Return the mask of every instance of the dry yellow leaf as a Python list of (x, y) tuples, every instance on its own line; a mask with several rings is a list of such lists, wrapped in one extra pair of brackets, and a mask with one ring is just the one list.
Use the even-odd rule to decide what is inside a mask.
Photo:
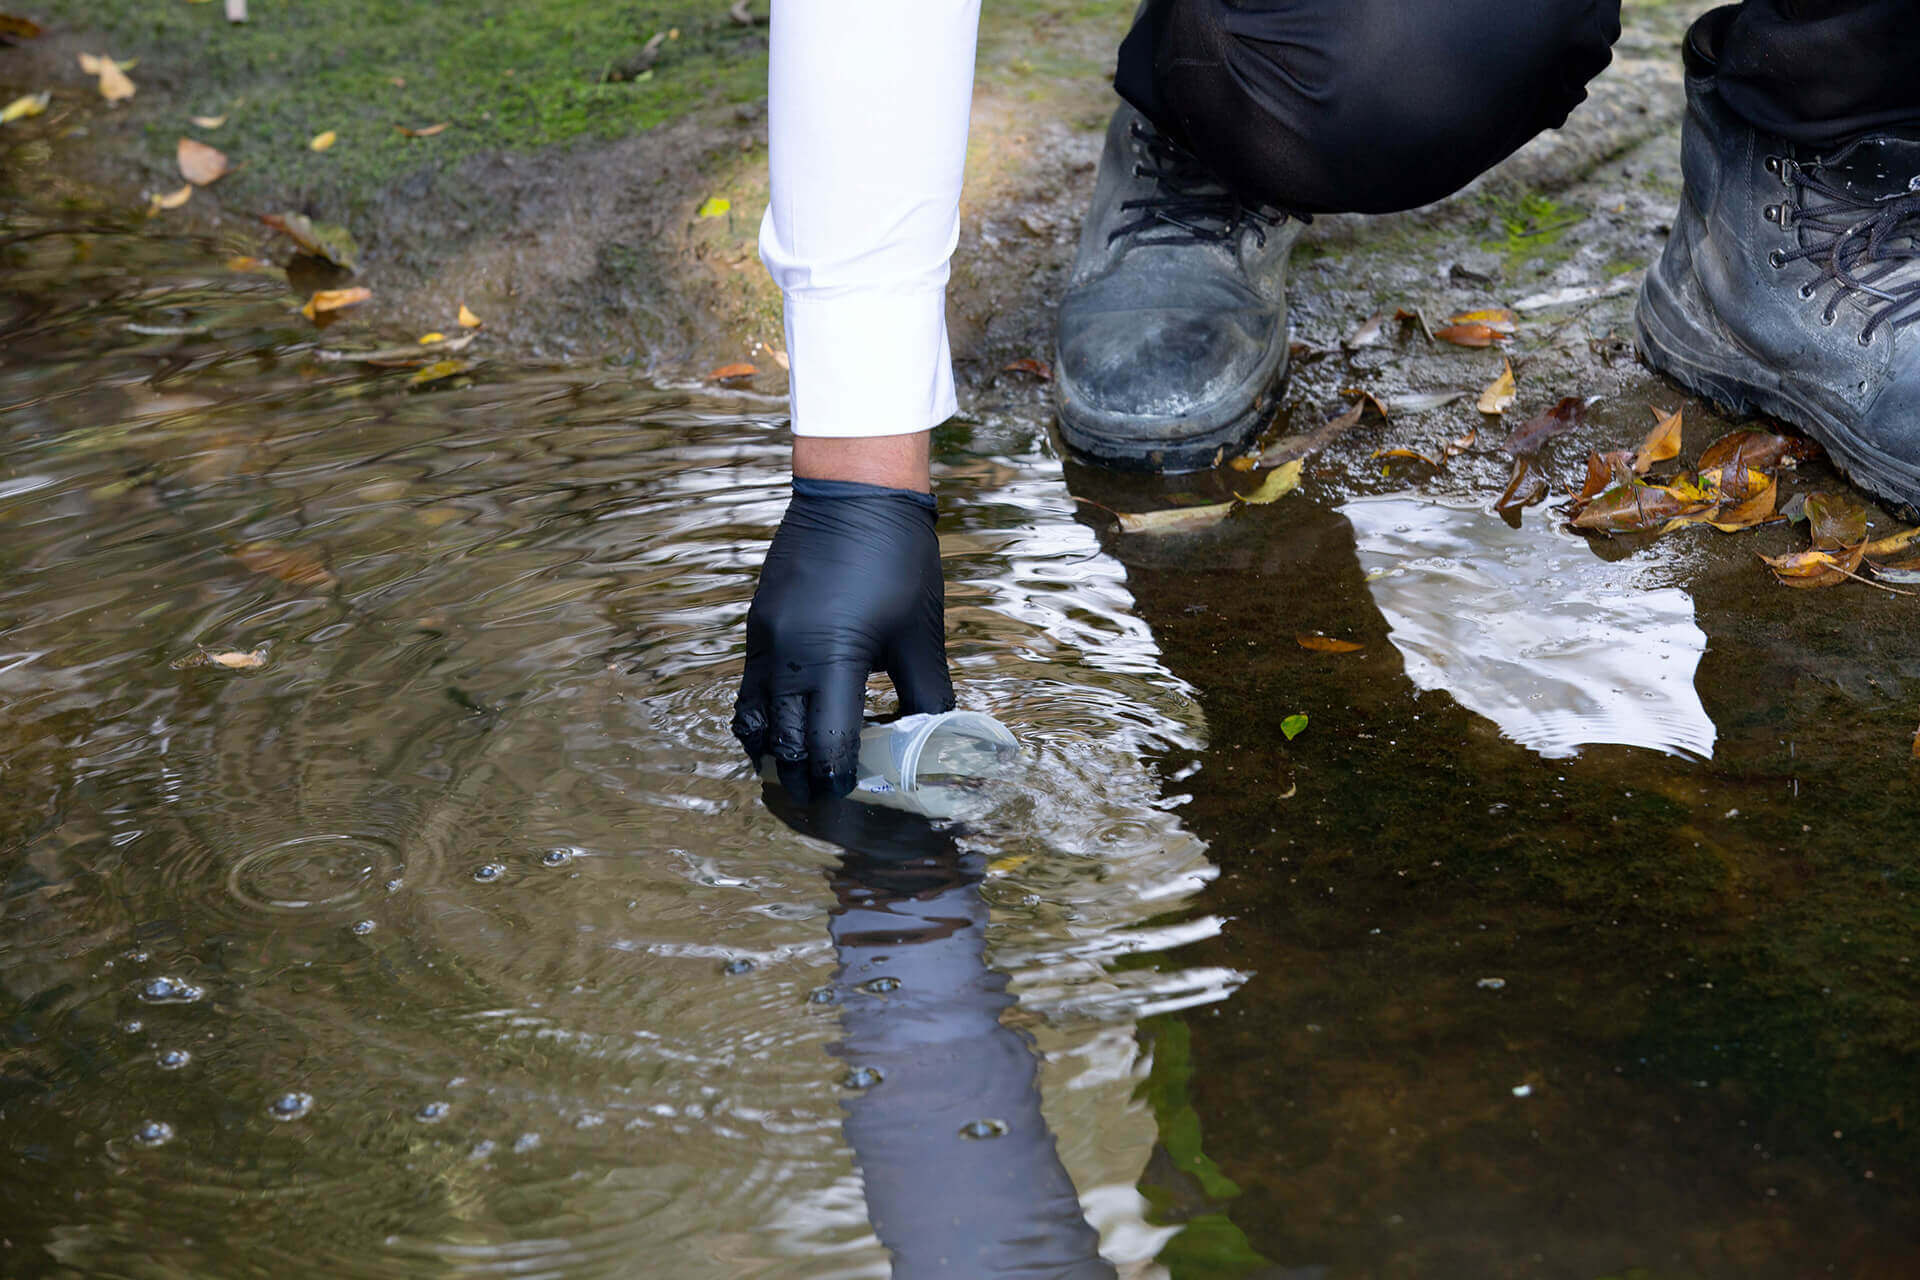
[(450, 127), (450, 122), (442, 121), (425, 127), (415, 128), (404, 126), (396, 126), (399, 132), (408, 137), (419, 138), (433, 137)]
[(357, 286), (343, 289), (317, 291), (302, 308), (302, 314), (311, 320), (317, 320), (319, 314), (337, 311), (363, 302), (371, 297), (371, 290), (365, 287)]
[(27, 94), (16, 98), (0, 110), (0, 124), (10, 123), (17, 120), (38, 116), (44, 112), (50, 101), (50, 91), (34, 94)]
[(1516, 398), (1516, 384), (1511, 362), (1503, 360), (1503, 373), (1484, 389), (1478, 401), (1478, 410), (1483, 413), (1497, 416), (1503, 414)]
[(252, 669), (264, 666), (266, 659), (265, 647), (246, 652), (236, 651), (208, 652), (206, 656), (210, 663), (228, 669)]
[(77, 56), (82, 71), (97, 77), (99, 92), (107, 102), (119, 102), (134, 96), (137, 89), (125, 73), (125, 69), (133, 64), (118, 64), (111, 56), (82, 53)]
[(178, 208), (188, 202), (194, 190), (193, 184), (187, 183), (177, 190), (168, 194), (154, 193), (150, 196), (148, 215), (152, 216), (163, 210)]
[(224, 115), (217, 116), (190, 116), (190, 123), (204, 129), (217, 129), (223, 126), (228, 117)]
[(1275, 501), (1298, 486), (1304, 459), (1296, 459), (1270, 471), (1254, 491), (1241, 497), (1241, 501), (1251, 505), (1265, 505)]
[(419, 345), (431, 345), (445, 341), (445, 335), (437, 330), (423, 335), (418, 339)]
[(338, 141), (336, 132), (332, 130), (327, 130), (313, 137), (308, 144), (310, 150), (317, 152), (322, 152), (331, 148)]
[(1238, 505), (1235, 501), (1222, 503), (1168, 509), (1144, 513), (1116, 513), (1121, 531), (1127, 533), (1148, 533), (1153, 534), (1189, 531), (1209, 527), (1219, 522)]
[(421, 368), (408, 379), (409, 385), (419, 385), (438, 381), (467, 371), (472, 367), (470, 362), (462, 360), (442, 360)]
[(462, 327), (475, 328), (482, 326), (482, 320), (463, 303), (459, 306), (458, 317), (458, 322)]
[(181, 173), (191, 184), (204, 186), (216, 181), (230, 171), (227, 157), (217, 149), (193, 139), (182, 137), (177, 142), (177, 162)]
[(1681, 444), (1682, 410), (1676, 410), (1670, 415), (1661, 416), (1633, 457), (1632, 466), (1635, 474), (1645, 474), (1654, 463), (1669, 460), (1679, 455)]

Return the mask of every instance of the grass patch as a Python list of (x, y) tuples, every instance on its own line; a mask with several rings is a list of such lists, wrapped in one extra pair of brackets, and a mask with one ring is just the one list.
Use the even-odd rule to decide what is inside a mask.
[[(630, 136), (708, 103), (753, 100), (765, 92), (765, 27), (741, 28), (714, 0), (661, 0), (624, 4), (593, 0), (479, 0), (456, 6), (405, 0), (254, 0), (249, 24), (229, 25), (218, 3), (192, 4), (154, 0), (61, 0), (40, 16), (67, 29), (100, 32), (103, 48), (122, 60), (136, 58), (149, 159), (170, 171), (174, 138), (192, 133), (219, 146), (244, 168), (223, 184), (223, 196), (291, 199), (338, 213), (421, 168), (438, 170), (478, 153)], [(605, 72), (657, 33), (672, 31), (650, 73), (638, 81), (605, 83)], [(228, 115), (225, 127), (205, 134), (188, 126), (188, 114)], [(407, 139), (396, 126), (424, 127), (444, 121), (451, 126), (435, 138)], [(323, 154), (307, 150), (308, 139), (324, 130), (336, 131), (339, 143)]]

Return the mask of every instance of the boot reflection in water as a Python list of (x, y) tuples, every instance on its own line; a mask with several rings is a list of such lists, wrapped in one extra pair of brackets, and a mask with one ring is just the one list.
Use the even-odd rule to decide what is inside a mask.
[(844, 1036), (831, 1050), (847, 1063), (845, 1132), (864, 1180), (870, 1222), (892, 1256), (895, 1280), (994, 1276), (1057, 1280), (1111, 1280), (1115, 1270), (1105, 1262), (1041, 1112), (1036, 1055), (1027, 1038), (1002, 1024), (1001, 1012), (1014, 1003), (1005, 975), (989, 969), (984, 948), (988, 911), (978, 889), (987, 868), (983, 856), (961, 850), (953, 828), (939, 829), (917, 815), (840, 800), (801, 807), (772, 785), (764, 793), (769, 809), (797, 832), (838, 845), (844, 857), (831, 878), (837, 902), (828, 927), (840, 962), (834, 981), (815, 996), (838, 1004)]

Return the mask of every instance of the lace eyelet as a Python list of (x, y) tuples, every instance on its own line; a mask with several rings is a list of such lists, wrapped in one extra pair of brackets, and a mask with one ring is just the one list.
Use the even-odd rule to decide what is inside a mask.
[(1835, 317), (1830, 313), (1823, 312), (1820, 321), (1823, 327), (1831, 327), (1835, 322)]
[(1798, 292), (1801, 300), (1810, 300), (1814, 297), (1817, 290), (1815, 284), (1809, 283), (1801, 287)]
[(1857, 336), (1857, 341), (1862, 348), (1871, 347), (1872, 339), (1869, 334), (1863, 332)]
[(1784, 257), (1779, 250), (1769, 251), (1768, 258), (1769, 265), (1775, 269), (1782, 269), (1786, 264)]

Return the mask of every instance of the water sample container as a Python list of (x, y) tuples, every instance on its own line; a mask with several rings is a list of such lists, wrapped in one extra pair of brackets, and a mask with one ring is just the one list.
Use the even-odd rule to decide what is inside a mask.
[[(914, 715), (862, 729), (855, 786), (851, 799), (903, 809), (937, 818), (954, 817), (979, 791), (982, 782), (1007, 775), (1019, 752), (1018, 741), (1006, 727), (992, 717), (978, 712), (957, 710), (942, 713)], [(769, 757), (763, 764), (762, 776), (771, 782), (778, 778), (776, 763)]]

